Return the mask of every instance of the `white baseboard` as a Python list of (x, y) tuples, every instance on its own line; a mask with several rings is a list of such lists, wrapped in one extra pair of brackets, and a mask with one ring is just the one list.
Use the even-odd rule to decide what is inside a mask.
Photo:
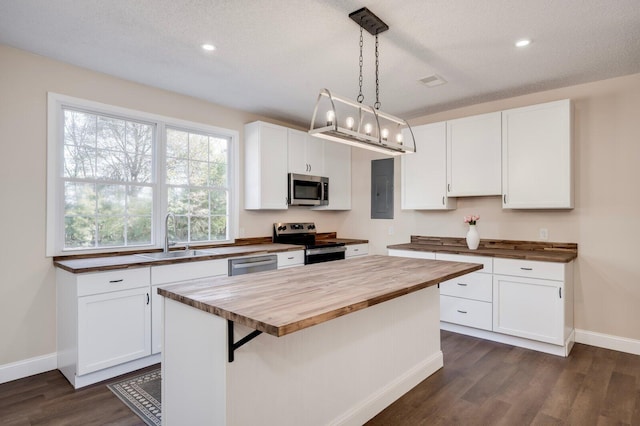
[(0, 365), (0, 384), (34, 375), (53, 370), (57, 368), (57, 353), (52, 353), (50, 354), (44, 355), (3, 365)]
[(402, 375), (386, 385), (337, 418), (330, 422), (330, 425), (340, 425), (344, 426), (353, 425), (362, 425), (372, 418), (381, 411), (417, 385), (422, 381), (433, 374), (438, 370), (443, 367), (443, 354), (440, 350), (407, 371)]
[(640, 340), (605, 334), (585, 330), (575, 329), (575, 342), (628, 353), (640, 355)]

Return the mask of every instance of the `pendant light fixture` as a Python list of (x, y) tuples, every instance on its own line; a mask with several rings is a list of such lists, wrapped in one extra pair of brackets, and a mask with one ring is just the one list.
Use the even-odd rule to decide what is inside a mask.
[[(388, 25), (365, 7), (349, 14), (350, 18), (360, 26), (359, 89), (359, 93), (356, 101), (332, 94), (327, 88), (321, 90), (316, 103), (309, 132), (313, 136), (379, 152), (389, 155), (397, 155), (416, 152), (416, 147), (414, 137), (410, 127), (406, 121), (397, 117), (380, 111), (381, 103), (379, 99), (379, 63), (378, 34), (389, 29)], [(362, 90), (363, 77), (362, 73), (363, 61), (363, 32), (364, 28), (375, 37), (375, 48), (376, 100), (373, 106), (363, 105), (364, 97)]]

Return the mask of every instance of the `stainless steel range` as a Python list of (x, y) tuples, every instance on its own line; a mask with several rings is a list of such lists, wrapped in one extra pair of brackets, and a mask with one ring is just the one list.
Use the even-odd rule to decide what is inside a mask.
[(305, 264), (310, 264), (345, 259), (345, 254), (346, 248), (344, 243), (333, 242), (329, 242), (321, 240), (316, 240), (316, 228), (314, 223), (274, 223), (273, 236), (273, 242), (277, 243), (303, 245), (305, 248)]

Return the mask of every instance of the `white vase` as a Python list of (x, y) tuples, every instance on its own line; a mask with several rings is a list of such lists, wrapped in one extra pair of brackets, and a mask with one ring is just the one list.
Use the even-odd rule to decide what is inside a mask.
[(469, 225), (469, 229), (466, 236), (466, 240), (468, 248), (472, 250), (476, 250), (477, 249), (479, 245), (480, 239), (478, 232), (476, 228), (476, 225)]

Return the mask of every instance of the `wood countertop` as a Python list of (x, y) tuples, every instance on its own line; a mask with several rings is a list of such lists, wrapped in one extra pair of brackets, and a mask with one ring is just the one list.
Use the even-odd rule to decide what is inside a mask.
[(477, 250), (469, 250), (464, 238), (457, 238), (422, 236), (411, 236), (411, 243), (388, 245), (388, 249), (446, 253), (516, 259), (539, 261), (567, 263), (577, 258), (578, 252), (577, 243), (557, 243), (509, 240), (500, 240), (482, 239)]
[(159, 289), (159, 294), (201, 310), (275, 336), (282, 336), (360, 310), (483, 268), (481, 264), (452, 262), (372, 255), (331, 262), (329, 268), (327, 262), (294, 268), (232, 277), (223, 277), (170, 286)]
[(81, 258), (64, 260), (54, 260), (55, 266), (73, 273), (78, 273), (93, 272), (149, 266), (155, 266), (179, 263), (196, 262), (206, 260), (222, 259), (234, 257), (268, 254), (291, 251), (304, 250), (304, 246), (287, 244), (266, 243), (264, 244), (229, 246), (203, 249), (210, 253), (209, 254), (181, 258), (153, 259), (143, 257), (142, 254), (114, 256)]

